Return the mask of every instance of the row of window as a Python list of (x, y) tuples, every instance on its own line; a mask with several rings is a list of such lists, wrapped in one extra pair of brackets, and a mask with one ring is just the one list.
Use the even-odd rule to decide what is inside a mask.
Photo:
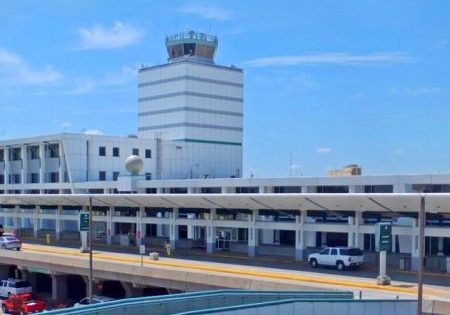
[[(120, 155), (120, 148), (118, 147), (113, 147), (112, 150), (112, 156), (115, 157), (119, 157)], [(104, 146), (100, 146), (99, 149), (99, 156), (106, 156), (106, 147)], [(145, 149), (145, 158), (152, 158), (152, 154), (151, 149)], [(137, 148), (133, 148), (132, 150), (132, 154), (135, 155), (139, 156), (139, 149)]]
[[(5, 150), (8, 155), (9, 161), (18, 161), (22, 160), (22, 147), (15, 147), (9, 149), (0, 149), (0, 161), (4, 162), (5, 158)], [(46, 158), (59, 158), (59, 144), (55, 143), (56, 144), (49, 144), (45, 145), (45, 154)], [(35, 145), (26, 147), (26, 158), (31, 160), (35, 160), (40, 158), (40, 150), (39, 146)]]
[[(9, 174), (8, 181), (9, 184), (20, 184), (22, 183), (21, 174), (17, 173), (13, 173), (15, 174)], [(45, 182), (54, 183), (58, 183), (59, 181), (59, 172), (51, 172), (47, 174), (47, 181)], [(30, 173), (27, 177), (27, 182), (30, 183), (40, 183), (40, 174), (38, 173)], [(0, 184), (5, 184), (5, 178), (4, 174), (0, 174)], [(68, 176), (66, 172), (64, 181), (67, 182), (68, 180)]]

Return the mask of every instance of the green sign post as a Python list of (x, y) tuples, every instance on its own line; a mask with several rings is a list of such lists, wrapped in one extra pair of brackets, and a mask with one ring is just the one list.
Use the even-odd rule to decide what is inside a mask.
[(80, 232), (85, 231), (89, 231), (89, 212), (80, 212), (79, 215), (79, 230)]
[(389, 223), (382, 222), (384, 223), (377, 223), (375, 227), (375, 243), (376, 251), (379, 252), (380, 264), (380, 272), (377, 278), (377, 285), (389, 285), (391, 281), (390, 277), (386, 273), (386, 260), (387, 252), (391, 251), (392, 245), (392, 225)]
[(392, 248), (392, 225), (389, 223), (377, 223), (376, 226), (375, 235), (376, 251), (378, 252), (385, 251), (389, 252)]

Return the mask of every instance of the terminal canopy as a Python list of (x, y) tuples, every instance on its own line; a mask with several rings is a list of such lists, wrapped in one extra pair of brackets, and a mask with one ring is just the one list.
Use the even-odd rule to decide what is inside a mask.
[(55, 206), (89, 206), (91, 200), (93, 206), (124, 207), (161, 207), (165, 208), (244, 209), (301, 210), (365, 211), (394, 212), (419, 212), (421, 197), (425, 198), (426, 212), (448, 212), (450, 208), (450, 193), (421, 194), (417, 193), (389, 193), (385, 194), (367, 193), (332, 194), (319, 194), (315, 193), (305, 194), (299, 193), (297, 194), (53, 194), (10, 194), (0, 195), (0, 205), (11, 205), (24, 206), (28, 205)]

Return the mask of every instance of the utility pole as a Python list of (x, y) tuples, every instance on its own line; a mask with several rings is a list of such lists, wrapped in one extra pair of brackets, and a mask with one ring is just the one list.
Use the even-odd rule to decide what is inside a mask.
[(93, 264), (92, 243), (92, 197), (89, 197), (89, 236), (88, 240), (89, 252), (89, 282), (88, 289), (89, 301), (91, 305), (92, 303), (93, 289)]
[(422, 315), (423, 293), (423, 280), (425, 257), (425, 241), (424, 232), (426, 219), (425, 206), (425, 194), (422, 192), (420, 201), (419, 224), (419, 258), (418, 281), (418, 294), (417, 311), (417, 315)]

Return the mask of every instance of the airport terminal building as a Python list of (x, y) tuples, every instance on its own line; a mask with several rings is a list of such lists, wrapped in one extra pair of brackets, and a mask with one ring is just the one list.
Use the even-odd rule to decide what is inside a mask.
[[(47, 235), (62, 241), (79, 241), (78, 213), (87, 207), (83, 204), (77, 204), (70, 195), (91, 194), (94, 200), (94, 236), (97, 242), (127, 246), (144, 242), (150, 246), (161, 246), (169, 240), (174, 248), (190, 248), (204, 252), (226, 251), (256, 255), (271, 255), (305, 259), (308, 253), (324, 246), (355, 246), (365, 250), (367, 262), (376, 262), (374, 229), (376, 222), (392, 222), (394, 239), (388, 265), (417, 269), (418, 247), (418, 210), (405, 203), (388, 203), (383, 197), (425, 191), (429, 194), (450, 193), (450, 174), (394, 175), (372, 176), (360, 175), (287, 178), (242, 178), (243, 106), (243, 71), (233, 66), (220, 66), (213, 62), (218, 43), (217, 37), (193, 31), (166, 37), (168, 64), (140, 68), (138, 75), (138, 135), (125, 137), (66, 133), (0, 141), (0, 223), (8, 230), (14, 230), (22, 238), (43, 238)], [(444, 272), (446, 256), (450, 256), (450, 205), (427, 209), (425, 234), (426, 238), (426, 269)], [(139, 156), (144, 165), (139, 174), (133, 176), (125, 169), (125, 160), (131, 155)], [(351, 204), (342, 198), (353, 195)], [(339, 196), (339, 201), (322, 197)]]

